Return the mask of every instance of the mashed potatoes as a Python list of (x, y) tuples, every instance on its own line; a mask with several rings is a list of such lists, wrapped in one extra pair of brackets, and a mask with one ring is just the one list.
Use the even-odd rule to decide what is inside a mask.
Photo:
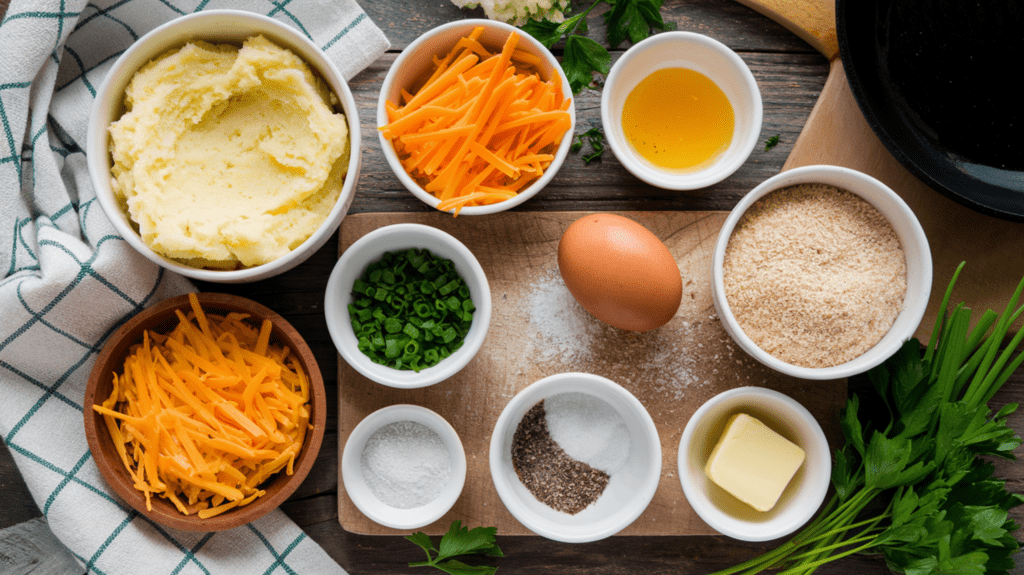
[(247, 40), (242, 47), (195, 42), (169, 52), (143, 67), (134, 77), (125, 92), (126, 113), (110, 126), (113, 188), (146, 244), (162, 255), (196, 267), (229, 268), (260, 265), (279, 258), (302, 243), (320, 226), (338, 200), (346, 173), (350, 151), (346, 117), (333, 111), (334, 95), (298, 56), (258, 35)]

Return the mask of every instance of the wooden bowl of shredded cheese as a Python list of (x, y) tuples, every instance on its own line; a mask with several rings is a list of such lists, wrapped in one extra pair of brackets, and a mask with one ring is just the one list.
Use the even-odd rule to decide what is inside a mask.
[(326, 399), (323, 379), (311, 351), (297, 331), (279, 315), (252, 300), (225, 294), (200, 293), (171, 298), (133, 316), (111, 336), (97, 359), (86, 388), (84, 418), (87, 441), (101, 474), (120, 498), (154, 522), (180, 530), (209, 532), (229, 529), (249, 523), (276, 508), (295, 491), (310, 470), (321, 446), (326, 420)]

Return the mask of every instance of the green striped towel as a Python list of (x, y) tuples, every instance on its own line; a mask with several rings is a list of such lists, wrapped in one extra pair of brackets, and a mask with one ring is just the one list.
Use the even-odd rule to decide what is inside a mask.
[(178, 532), (153, 523), (120, 501), (102, 480), (88, 450), (82, 423), (84, 386), (101, 345), (120, 323), (147, 305), (193, 289), (187, 280), (163, 270), (134, 252), (105, 219), (90, 184), (83, 151), (93, 94), (114, 61), (131, 43), (156, 26), (181, 15), (204, 9), (241, 9), (268, 15), (299, 29), (331, 57), (349, 79), (386, 51), (389, 42), (354, 0), (97, 0), (13, 0), (0, 26), (0, 397), (0, 433), (52, 530), (88, 571), (101, 574), (345, 573), (314, 541), (278, 510), (249, 525), (216, 534)]

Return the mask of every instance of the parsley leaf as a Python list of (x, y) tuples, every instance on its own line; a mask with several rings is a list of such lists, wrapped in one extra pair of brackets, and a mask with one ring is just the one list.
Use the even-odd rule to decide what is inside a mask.
[(585, 140), (590, 145), (591, 152), (580, 156), (586, 165), (595, 160), (599, 160), (604, 152), (604, 135), (600, 128), (594, 127), (583, 133), (577, 135), (575, 140), (570, 147), (571, 152), (576, 153), (581, 150)]
[(549, 48), (563, 39), (566, 43), (561, 64), (574, 94), (593, 84), (593, 73), (606, 74), (610, 71), (611, 56), (606, 48), (588, 36), (587, 16), (597, 6), (604, 2), (613, 7), (603, 15), (607, 28), (607, 39), (610, 46), (616, 48), (627, 38), (636, 43), (648, 37), (652, 30), (662, 31), (676, 28), (673, 22), (666, 23), (660, 12), (663, 0), (595, 0), (587, 9), (567, 18), (561, 23), (545, 20), (530, 20), (519, 27)]
[(613, 5), (612, 9), (604, 14), (609, 44), (612, 48), (617, 48), (627, 37), (634, 45), (650, 36), (651, 30), (663, 31), (676, 28), (674, 23), (665, 23), (660, 12), (663, 0), (609, 0)]
[(574, 94), (578, 93), (583, 88), (590, 85), (593, 79), (593, 71), (605, 74), (609, 73), (611, 57), (607, 50), (597, 42), (585, 36), (573, 35), (567, 38), (563, 59), (562, 66)]
[(766, 142), (765, 151), (768, 151), (774, 147), (779, 143), (780, 139), (780, 134), (775, 135), (770, 137)]
[(561, 65), (574, 95), (592, 83), (594, 72), (605, 74), (609, 73), (611, 57), (607, 50), (597, 42), (586, 36), (588, 32), (587, 15), (604, 0), (597, 0), (585, 10), (568, 18), (564, 22), (558, 23), (547, 20), (530, 20), (519, 27), (549, 48), (564, 39), (565, 45)]
[(535, 20), (531, 19), (520, 27), (523, 31), (529, 34), (542, 44), (549, 49), (555, 44), (562, 39), (564, 32), (560, 31), (559, 23), (545, 19), (541, 20)]
[(497, 569), (496, 567), (484, 566), (471, 566), (456, 560), (450, 560), (445, 562), (434, 564), (433, 566), (451, 575), (492, 575)]
[(434, 567), (451, 575), (493, 575), (498, 567), (484, 566), (472, 566), (452, 558), (467, 555), (482, 555), (496, 557), (504, 557), (495, 540), (496, 527), (479, 527), (472, 529), (461, 527), (461, 521), (456, 520), (451, 525), (448, 531), (441, 539), (439, 547), (435, 547), (429, 536), (421, 532), (415, 532), (405, 538), (423, 549), (427, 556), (427, 561), (409, 563), (409, 567), (429, 566)]

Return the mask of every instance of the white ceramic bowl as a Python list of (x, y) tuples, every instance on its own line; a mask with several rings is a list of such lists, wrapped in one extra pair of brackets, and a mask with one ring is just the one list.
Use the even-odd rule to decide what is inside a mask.
[[(425, 526), (439, 519), (450, 510), (460, 495), (464, 486), (467, 468), (465, 452), (458, 434), (446, 420), (436, 413), (424, 407), (413, 405), (393, 405), (375, 411), (362, 420), (351, 433), (344, 447), (340, 465), (342, 478), (346, 492), (357, 508), (368, 517), (379, 524), (396, 529), (412, 529)], [(436, 498), (424, 505), (412, 508), (398, 508), (381, 501), (368, 486), (362, 470), (362, 455), (367, 442), (378, 429), (393, 423), (407, 421), (418, 423), (435, 432), (447, 447), (451, 465), (448, 481)]]
[[(391, 66), (382, 84), (377, 109), (377, 126), (383, 126), (389, 123), (386, 107), (386, 101), (398, 102), (403, 89), (412, 92), (432, 73), (434, 56), (443, 57), (463, 37), (468, 35), (476, 26), (485, 28), (479, 40), (488, 49), (499, 52), (509, 34), (514, 31), (520, 34), (518, 48), (539, 57), (542, 62), (538, 68), (542, 79), (550, 79), (554, 73), (561, 77), (563, 96), (572, 97), (572, 91), (563, 71), (552, 53), (529, 34), (502, 22), (483, 19), (464, 19), (441, 25), (423, 34), (406, 47)], [(459, 215), (484, 215), (504, 211), (519, 205), (535, 195), (551, 181), (564, 161), (572, 141), (576, 120), (574, 99), (569, 108), (571, 124), (554, 154), (554, 159), (541, 177), (511, 199), (488, 205), (463, 207)], [(389, 165), (402, 184), (415, 196), (435, 209), (441, 200), (426, 191), (405, 171), (391, 142), (378, 130), (383, 153)]]
[[(864, 372), (880, 364), (896, 352), (916, 331), (925, 312), (931, 290), (932, 274), (932, 263), (928, 240), (914, 213), (900, 197), (884, 184), (870, 176), (848, 168), (826, 165), (816, 165), (792, 169), (773, 176), (749, 192), (733, 209), (720, 231), (713, 253), (712, 288), (713, 303), (724, 328), (742, 349), (762, 363), (780, 372), (800, 378), (817, 380), (838, 379)], [(902, 310), (886, 335), (870, 349), (858, 357), (839, 365), (823, 368), (802, 367), (782, 361), (758, 347), (743, 331), (734, 317), (724, 291), (723, 268), (725, 253), (731, 235), (741, 217), (752, 204), (772, 191), (803, 183), (818, 183), (831, 185), (858, 195), (873, 206), (889, 220), (903, 248), (906, 260), (907, 288)]]
[[(135, 249), (148, 259), (169, 270), (199, 280), (224, 283), (237, 283), (253, 281), (275, 276), (300, 264), (324, 245), (336, 230), (351, 204), (359, 174), (361, 144), (358, 112), (350, 89), (339, 71), (320, 49), (297, 30), (273, 19), (256, 13), (234, 10), (209, 10), (180, 17), (152, 30), (137, 41), (117, 59), (98, 90), (91, 114), (87, 139), (87, 159), (91, 180), (101, 207), (120, 235)], [(351, 151), (347, 175), (338, 201), (324, 222), (306, 241), (284, 256), (262, 265), (236, 270), (215, 270), (194, 268), (164, 257), (145, 244), (116, 200), (111, 185), (111, 160), (108, 148), (108, 126), (122, 115), (125, 89), (138, 69), (166, 51), (197, 39), (220, 43), (240, 44), (247, 38), (258, 33), (297, 54), (324, 80), (337, 96), (348, 123)]]
[[(713, 185), (734, 173), (746, 160), (759, 140), (763, 113), (761, 96), (755, 78), (741, 58), (721, 42), (697, 33), (673, 31), (656, 34), (631, 47), (612, 67), (603, 88), (601, 102), (601, 118), (605, 135), (614, 154), (626, 169), (645, 182), (661, 188), (675, 190), (693, 190)], [(639, 155), (624, 134), (622, 124), (623, 107), (628, 96), (641, 81), (654, 72), (665, 68), (684, 68), (696, 71), (708, 77), (724, 92), (733, 109), (735, 122), (731, 143), (727, 149), (709, 165), (690, 171), (674, 171), (656, 167)]]
[[(520, 392), (510, 401), (498, 418), (491, 438), (489, 460), (492, 480), (504, 505), (517, 520), (532, 531), (549, 539), (572, 543), (595, 541), (613, 535), (629, 525), (644, 511), (652, 499), (660, 481), (662, 459), (660, 439), (652, 419), (639, 400), (619, 385), (603, 377), (584, 373), (563, 373), (541, 379)], [(511, 455), (513, 436), (524, 415), (541, 400), (560, 394), (573, 392), (587, 394), (603, 401), (616, 410), (623, 420), (629, 432), (631, 443), (629, 458), (619, 471), (613, 473), (607, 486), (598, 500), (575, 515), (557, 511), (537, 499), (521, 482), (514, 468)]]
[[(418, 224), (396, 224), (376, 229), (360, 238), (347, 248), (334, 267), (327, 284), (325, 296), (325, 313), (327, 325), (333, 341), (343, 358), (357, 371), (373, 381), (395, 388), (417, 388), (436, 384), (452, 376), (468, 364), (483, 344), (490, 322), (492, 307), (488, 280), (478, 261), (467, 247), (451, 235), (432, 227)], [(401, 370), (376, 364), (358, 348), (358, 342), (349, 318), (348, 305), (352, 300), (352, 288), (356, 279), (362, 276), (367, 266), (381, 259), (384, 253), (410, 248), (425, 248), (434, 255), (451, 260), (470, 290), (470, 297), (475, 307), (472, 324), (462, 346), (451, 355), (434, 366), (419, 371)]]
[[(818, 510), (825, 498), (831, 480), (831, 453), (826, 437), (814, 417), (798, 402), (777, 391), (756, 387), (740, 387), (718, 394), (699, 408), (690, 419), (684, 429), (678, 452), (678, 471), (683, 490), (689, 504), (707, 524), (722, 534), (745, 541), (767, 541), (788, 535), (806, 523)], [(735, 498), (713, 483), (705, 474), (704, 467), (730, 416), (742, 412), (754, 417), (804, 450), (806, 458), (774, 507), (769, 512), (759, 512)]]

